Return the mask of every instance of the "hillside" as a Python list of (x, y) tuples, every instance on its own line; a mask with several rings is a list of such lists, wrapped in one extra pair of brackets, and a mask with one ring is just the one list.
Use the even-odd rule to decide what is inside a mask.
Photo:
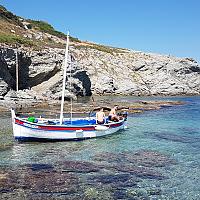
[[(64, 48), (66, 41), (66, 36), (65, 34), (54, 29), (51, 25), (44, 21), (39, 21), (28, 19), (21, 18), (15, 15), (9, 11), (4, 7), (0, 5), (0, 43), (8, 44), (9, 45), (31, 47), (38, 50), (49, 47), (56, 48)], [(117, 48), (102, 46), (104, 45), (98, 45), (93, 43), (81, 41), (77, 38), (70, 36), (71, 45), (76, 45), (79, 47), (86, 46), (103, 51), (111, 52), (112, 51), (117, 51)]]
[[(52, 26), (45, 22), (41, 21), (27, 20), (17, 16), (12, 13), (8, 11), (4, 7), (0, 6), (0, 42), (13, 45), (21, 45), (38, 48), (45, 46), (58, 47), (58, 46), (63, 47), (64, 39), (66, 38), (65, 34), (62, 33), (55, 30)], [(75, 38), (71, 38), (71, 40), (75, 40)]]
[[(69, 88), (69, 77), (67, 78), (66, 89), (66, 97), (71, 95), (80, 96), (90, 95), (94, 94), (135, 95), (200, 95), (200, 67), (196, 61), (191, 58), (177, 58), (172, 56), (147, 53), (119, 48), (115, 48), (83, 41), (70, 36), (70, 61), (72, 68), (72, 88)], [(24, 19), (13, 14), (1, 6), (0, 10), (0, 98), (3, 101), (16, 101), (16, 95), (23, 100), (29, 100), (60, 99), (62, 78), (62, 64), (64, 57), (64, 52), (66, 35), (57, 31), (47, 22)], [(19, 63), (19, 87), (21, 91), (16, 94), (16, 74), (15, 69), (16, 51), (17, 51)]]

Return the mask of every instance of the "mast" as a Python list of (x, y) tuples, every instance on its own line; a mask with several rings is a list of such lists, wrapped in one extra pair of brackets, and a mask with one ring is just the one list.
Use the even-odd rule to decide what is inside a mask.
[[(70, 108), (71, 106), (70, 115), (70, 119), (72, 125), (72, 114), (73, 104), (73, 100), (71, 95), (70, 100), (70, 104), (71, 102)], [(71, 82), (72, 74), (72, 66), (70, 63), (70, 91), (72, 95), (72, 80)]]
[(18, 55), (17, 48), (15, 52), (16, 58), (16, 91), (20, 90), (19, 89), (19, 75), (18, 77), (19, 72), (17, 71), (19, 71), (18, 60)]
[(67, 40), (65, 53), (64, 68), (63, 80), (62, 93), (61, 105), (60, 116), (60, 124), (62, 124), (63, 120), (63, 115), (64, 101), (65, 91), (66, 77), (66, 73), (68, 62), (68, 57), (69, 41), (69, 31), (67, 34)]

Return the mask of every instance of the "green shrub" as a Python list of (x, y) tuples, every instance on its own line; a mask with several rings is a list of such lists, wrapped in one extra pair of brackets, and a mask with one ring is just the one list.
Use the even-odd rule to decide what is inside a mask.
[(0, 5), (0, 20), (1, 18), (6, 20), (10, 22), (20, 26), (23, 27), (23, 25), (19, 19), (19, 17), (15, 15), (11, 12), (9, 11), (4, 7)]
[(22, 44), (26, 46), (33, 46), (35, 45), (34, 42), (28, 39), (13, 35), (0, 34), (0, 43), (15, 44)]
[(96, 49), (96, 50), (112, 54), (113, 55), (115, 53), (123, 53), (125, 52), (121, 50), (116, 48), (102, 45), (94, 44), (90, 46), (87, 47), (94, 49)]
[(29, 20), (28, 21), (32, 26), (33, 27), (36, 29), (41, 31), (44, 32), (54, 35), (61, 37), (65, 37), (65, 34), (62, 33), (55, 30), (51, 25), (46, 22), (43, 21)]
[(30, 29), (32, 29), (32, 25), (31, 24), (27, 24), (27, 28)]
[(75, 42), (81, 42), (79, 39), (74, 37), (70, 36), (70, 41)]
[[(28, 21), (32, 26), (34, 28), (43, 32), (48, 33), (55, 36), (59, 37), (63, 39), (66, 39), (66, 34), (63, 33), (54, 29), (55, 28), (48, 23), (43, 21), (28, 20)], [(70, 41), (75, 42), (79, 42), (81, 41), (77, 38), (73, 38), (75, 37), (70, 36)]]

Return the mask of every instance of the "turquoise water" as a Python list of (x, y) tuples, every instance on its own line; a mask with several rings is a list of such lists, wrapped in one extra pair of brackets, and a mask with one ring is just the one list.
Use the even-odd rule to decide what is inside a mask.
[[(154, 111), (150, 111), (140, 114), (130, 115), (128, 121), (128, 129), (111, 136), (75, 142), (41, 143), (18, 143), (13, 141), (11, 133), (11, 126), (7, 125), (10, 121), (9, 115), (1, 116), (1, 126), (0, 143), (3, 147), (0, 148), (0, 195), (1, 199), (77, 199), (189, 199), (194, 200), (200, 199), (200, 97), (178, 97), (164, 98), (159, 97), (155, 98), (145, 98), (145, 100), (181, 100), (187, 104), (164, 108)], [(138, 98), (126, 97), (117, 97), (119, 102), (119, 100), (128, 102), (138, 100)], [(110, 101), (114, 97), (105, 97)]]

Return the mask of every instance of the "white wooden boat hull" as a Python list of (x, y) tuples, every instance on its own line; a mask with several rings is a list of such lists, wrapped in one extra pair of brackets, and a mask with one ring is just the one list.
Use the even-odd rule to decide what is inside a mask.
[(35, 123), (29, 122), (24, 119), (19, 118), (12, 114), (13, 133), (16, 140), (23, 141), (28, 141), (49, 140), (78, 140), (82, 139), (99, 137), (109, 135), (114, 133), (125, 128), (125, 121), (123, 120), (118, 121), (120, 122), (114, 122), (102, 125), (86, 125), (82, 126), (62, 125), (50, 125)]

